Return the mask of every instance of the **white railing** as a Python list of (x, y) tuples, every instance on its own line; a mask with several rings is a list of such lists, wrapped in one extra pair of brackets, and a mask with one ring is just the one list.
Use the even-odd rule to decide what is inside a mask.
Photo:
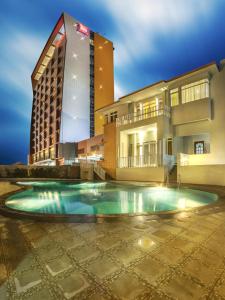
[(126, 168), (145, 167), (153, 167), (157, 166), (157, 154), (150, 154), (152, 155), (142, 156), (138, 156), (122, 157), (118, 158), (118, 168)]
[(147, 119), (164, 115), (168, 117), (170, 117), (170, 109), (169, 107), (165, 105), (164, 107), (160, 107), (156, 106), (148, 109), (148, 111), (140, 113), (140, 112), (131, 113), (117, 118), (116, 121), (116, 126), (118, 127), (124, 125), (130, 124), (135, 122), (140, 121)]

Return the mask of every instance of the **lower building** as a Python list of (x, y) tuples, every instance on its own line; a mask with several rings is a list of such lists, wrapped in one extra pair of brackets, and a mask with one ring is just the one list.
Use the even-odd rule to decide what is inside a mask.
[(120, 98), (117, 102), (97, 111), (105, 119), (104, 132), (104, 158), (99, 164), (114, 178), (121, 180), (155, 181), (162, 182), (168, 180), (187, 182), (215, 184), (225, 184), (225, 107), (225, 59), (218, 65), (214, 62), (172, 79), (158, 82)]

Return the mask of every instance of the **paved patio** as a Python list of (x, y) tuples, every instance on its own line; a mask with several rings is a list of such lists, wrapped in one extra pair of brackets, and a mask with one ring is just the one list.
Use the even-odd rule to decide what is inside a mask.
[[(0, 232), (1, 236), (0, 253), (1, 260), (0, 265), (0, 299), (40, 299), (44, 300), (53, 299), (89, 299), (93, 300), (114, 299), (225, 299), (225, 206), (220, 205), (193, 212), (183, 213), (167, 218), (156, 216), (136, 217), (126, 218), (122, 221), (105, 222), (97, 224), (49, 223), (12, 219), (0, 216)], [(4, 188), (0, 184), (1, 194)]]

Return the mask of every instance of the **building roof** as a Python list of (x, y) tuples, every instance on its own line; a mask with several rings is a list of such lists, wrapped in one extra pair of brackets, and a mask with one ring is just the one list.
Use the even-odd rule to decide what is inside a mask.
[(162, 84), (171, 83), (171, 82), (186, 76), (203, 70), (204, 69), (211, 68), (209, 67), (215, 66), (218, 70), (217, 65), (218, 64), (214, 61), (210, 63), (199, 67), (194, 69), (194, 70), (189, 71), (177, 76), (171, 78), (167, 80), (163, 80), (153, 83), (142, 88), (132, 92), (126, 95), (119, 98), (119, 100), (121, 100), (127, 97), (142, 91), (146, 89), (154, 87), (160, 84)]

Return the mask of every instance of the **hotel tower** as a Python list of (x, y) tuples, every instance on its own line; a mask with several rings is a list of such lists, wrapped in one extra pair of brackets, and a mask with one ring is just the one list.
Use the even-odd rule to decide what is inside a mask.
[(63, 12), (54, 28), (39, 58), (32, 74), (33, 102), (32, 109), (30, 139), (30, 147), (29, 164), (45, 165), (66, 164), (77, 156), (77, 142), (103, 134), (103, 126), (104, 120), (101, 114), (98, 114), (98, 110), (113, 103), (114, 99), (113, 51), (113, 45), (111, 41), (94, 32), (86, 26)]

